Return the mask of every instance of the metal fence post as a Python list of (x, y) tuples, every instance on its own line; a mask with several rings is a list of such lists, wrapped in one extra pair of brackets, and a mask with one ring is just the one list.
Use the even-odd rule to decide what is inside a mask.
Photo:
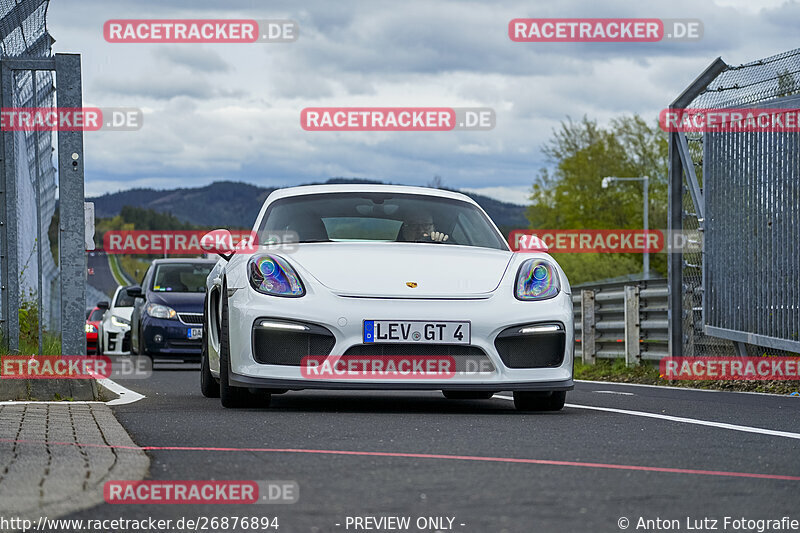
[(625, 358), (627, 366), (633, 366), (638, 365), (641, 359), (640, 346), (640, 329), (639, 296), (639, 286), (628, 285), (624, 289), (624, 311), (625, 333)]
[[(668, 252), (668, 317), (669, 329), (668, 336), (669, 342), (668, 351), (670, 356), (678, 357), (683, 355), (683, 256), (682, 251), (673, 249), (673, 243), (670, 242)], [(676, 133), (670, 133), (668, 139), (669, 162), (668, 183), (668, 229), (671, 235), (676, 235), (680, 233), (683, 227), (683, 170), (679, 150), (679, 145)]]
[[(72, 355), (86, 355), (85, 316), (86, 298), (85, 294), (86, 264), (84, 229), (84, 167), (83, 132), (79, 129), (74, 131), (58, 131), (58, 159), (60, 194), (59, 200), (60, 218), (60, 236), (59, 240), (61, 279), (61, 325), (62, 353)], [(55, 54), (55, 63), (57, 90), (57, 104), (59, 108), (82, 108), (81, 61), (79, 54)]]
[[(0, 146), (0, 173), (2, 173), (2, 197), (0, 201), (3, 205), (0, 215), (0, 262), (2, 269), (0, 276), (0, 293), (2, 293), (2, 332), (3, 342), (11, 353), (17, 353), (19, 349), (19, 318), (20, 298), (17, 196), (17, 178), (15, 164), (14, 131), (2, 131)], [(0, 84), (3, 88), (0, 92), (0, 106), (13, 107), (14, 72), (4, 63), (0, 69)]]
[(596, 325), (595, 302), (595, 294), (593, 290), (582, 290), (581, 295), (582, 339), (581, 343), (582, 355), (582, 360), (584, 364), (595, 364), (596, 360)]

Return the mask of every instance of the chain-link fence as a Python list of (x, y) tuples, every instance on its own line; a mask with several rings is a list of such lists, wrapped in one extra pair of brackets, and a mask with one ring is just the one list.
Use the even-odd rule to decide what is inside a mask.
[[(0, 232), (0, 239), (5, 239), (6, 243), (0, 242), (5, 267), (0, 272), (0, 286), (15, 284), (14, 290), (20, 305), (30, 307), (38, 305), (41, 326), (49, 330), (57, 330), (60, 325), (60, 292), (58, 288), (58, 269), (53, 254), (48, 230), (56, 210), (56, 173), (53, 163), (53, 140), (51, 131), (13, 131), (6, 134), (12, 138), (5, 148), (13, 150), (16, 165), (7, 180), (14, 179), (14, 184), (0, 184), (3, 190), (4, 218), (14, 216), (16, 224), (4, 226), (13, 230)], [(1, 0), (0, 5), (0, 53), (1, 59), (16, 58), (50, 58), (52, 40), (46, 29), (47, 0), (29, 0), (17, 1)], [(12, 73), (12, 79), (3, 81), (11, 84), (11, 101), (2, 103), (4, 108), (52, 107), (54, 96), (53, 77), (51, 71), (37, 71), (19, 70)], [(0, 309), (0, 319), (5, 321), (9, 313), (16, 313), (5, 294)], [(10, 273), (9, 266), (17, 271)]]
[[(782, 353), (786, 350), (800, 351), (800, 296), (797, 285), (800, 275), (800, 134), (774, 131), (753, 132), (711, 132), (687, 134), (684, 154), (691, 163), (696, 179), (694, 192), (691, 173), (677, 157), (672, 162), (670, 203), (679, 203), (683, 231), (700, 230), (704, 235), (704, 251), (675, 254), (671, 259), (671, 327), (681, 332), (672, 336), (674, 346), (680, 344), (683, 355), (717, 355)], [(767, 58), (737, 66), (726, 65), (718, 60), (682, 96), (684, 101), (672, 106), (692, 109), (718, 109), (763, 107), (800, 108), (800, 48)], [(675, 151), (681, 151), (680, 134), (672, 133), (671, 142)], [(677, 208), (670, 211), (677, 217)]]
[[(17, 354), (22, 349), (35, 350), (37, 336), (39, 354), (43, 348), (43, 326), (55, 334), (50, 349), (57, 349), (59, 337), (62, 354), (83, 354), (86, 350), (85, 319), (85, 289), (86, 271), (83, 172), (83, 130), (78, 127), (56, 127), (45, 116), (61, 116), (55, 109), (73, 110), (82, 108), (81, 60), (78, 54), (51, 54), (52, 40), (46, 29), (47, 0), (0, 0), (0, 98), (7, 126), (0, 133), (0, 272), (2, 350)], [(58, 213), (54, 219), (57, 197)]]

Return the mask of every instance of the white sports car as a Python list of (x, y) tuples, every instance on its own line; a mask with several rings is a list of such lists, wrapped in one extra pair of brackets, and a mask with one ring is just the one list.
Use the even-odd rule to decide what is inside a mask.
[(455, 192), (426, 188), (384, 185), (320, 185), (277, 190), (267, 198), (257, 218), (250, 242), (234, 247), (227, 230), (216, 230), (203, 237), (204, 247), (222, 256), (208, 276), (204, 316), (201, 390), (208, 397), (220, 396), (224, 407), (269, 403), (270, 395), (305, 389), (378, 389), (441, 390), (447, 398), (489, 398), (498, 391), (513, 391), (518, 410), (560, 410), (573, 386), (573, 314), (569, 282), (559, 265), (546, 253), (514, 253), (486, 213), (469, 197)]
[(134, 303), (134, 299), (128, 295), (126, 291), (127, 287), (119, 286), (114, 293), (111, 304), (105, 312), (98, 331), (98, 353), (102, 355), (125, 355), (130, 354), (130, 340), (131, 318)]

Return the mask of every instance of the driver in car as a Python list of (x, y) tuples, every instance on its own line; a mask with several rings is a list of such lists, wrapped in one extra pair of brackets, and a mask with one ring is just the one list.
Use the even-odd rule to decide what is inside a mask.
[(408, 242), (430, 241), (435, 242), (444, 242), (448, 240), (449, 236), (443, 232), (436, 231), (432, 216), (428, 213), (411, 213), (403, 223), (401, 227), (400, 234), (402, 240)]

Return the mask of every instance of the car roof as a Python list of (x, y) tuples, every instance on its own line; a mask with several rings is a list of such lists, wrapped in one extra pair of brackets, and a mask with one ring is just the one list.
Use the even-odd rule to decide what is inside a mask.
[(352, 192), (413, 194), (455, 199), (478, 205), (473, 199), (466, 195), (458, 192), (448, 190), (425, 187), (380, 184), (325, 184), (321, 185), (307, 185), (278, 189), (272, 192), (268, 198), (270, 202), (281, 198), (313, 194)]

